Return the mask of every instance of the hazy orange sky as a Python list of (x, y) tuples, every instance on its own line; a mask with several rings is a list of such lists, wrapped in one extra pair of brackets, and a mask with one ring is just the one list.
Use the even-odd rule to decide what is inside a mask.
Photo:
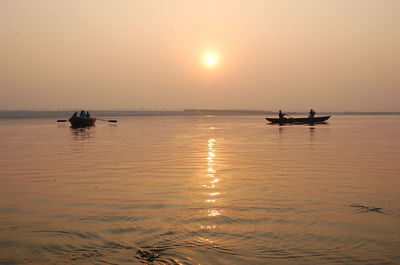
[[(201, 108), (306, 111), (311, 108), (322, 111), (400, 111), (400, 0), (275, 0), (220, 1), (130, 0), (67, 0), (1, 0), (0, 5), (0, 109), (168, 109)], [(207, 50), (218, 54), (218, 64), (211, 68), (204, 65), (202, 56)]]

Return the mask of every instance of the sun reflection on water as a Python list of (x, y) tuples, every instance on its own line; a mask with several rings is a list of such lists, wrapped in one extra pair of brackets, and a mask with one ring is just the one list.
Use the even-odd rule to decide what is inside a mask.
[[(206, 180), (207, 182), (202, 185), (203, 188), (207, 189), (211, 189), (213, 190), (207, 193), (208, 197), (204, 202), (207, 206), (207, 216), (210, 218), (215, 218), (222, 215), (221, 210), (216, 208), (215, 206), (217, 199), (221, 194), (220, 192), (215, 190), (217, 188), (217, 184), (220, 182), (220, 178), (217, 178), (217, 171), (215, 168), (218, 164), (214, 161), (217, 157), (215, 146), (217, 141), (213, 137), (208, 140), (207, 166)], [(218, 227), (212, 223), (214, 219), (209, 219), (209, 223), (200, 225), (200, 228), (204, 230), (214, 230)], [(216, 239), (212, 239), (204, 237), (197, 238), (197, 240), (203, 243), (209, 243), (214, 244)], [(213, 127), (209, 129), (215, 129)]]
[(215, 229), (216, 227), (216, 225), (212, 225), (210, 226), (202, 226), (199, 228), (204, 229)]
[(209, 209), (208, 212), (208, 216), (217, 216), (221, 215), (221, 212), (219, 210), (213, 209)]
[(209, 167), (207, 171), (212, 173), (215, 174), (216, 172), (214, 169), (210, 168)]

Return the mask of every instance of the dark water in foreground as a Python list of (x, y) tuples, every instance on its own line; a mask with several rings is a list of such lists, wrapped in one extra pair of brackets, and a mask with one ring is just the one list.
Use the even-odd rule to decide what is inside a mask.
[(178, 116), (174, 117), (120, 117), (118, 125), (99, 121), (96, 127), (85, 129), (72, 129), (66, 124), (56, 124), (53, 118), (6, 120), (0, 120), (0, 264), (247, 264), (400, 264), (400, 116), (334, 116), (329, 124), (315, 126), (297, 125), (281, 126), (267, 125), (261, 116)]

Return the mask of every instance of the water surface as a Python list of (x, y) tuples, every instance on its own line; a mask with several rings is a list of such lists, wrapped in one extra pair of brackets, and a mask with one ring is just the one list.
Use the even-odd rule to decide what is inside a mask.
[(162, 117), (118, 117), (118, 125), (99, 121), (96, 127), (74, 130), (64, 123), (57, 124), (53, 118), (12, 119), (0, 120), (0, 264), (239, 264), (400, 264), (400, 164), (400, 116), (334, 116), (327, 124), (311, 126), (303, 125), (268, 125), (261, 116), (166, 116)]

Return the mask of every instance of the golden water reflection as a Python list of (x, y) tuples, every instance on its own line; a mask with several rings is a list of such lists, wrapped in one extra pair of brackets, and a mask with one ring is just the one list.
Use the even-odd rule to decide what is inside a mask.
[(219, 210), (213, 209), (208, 209), (208, 216), (217, 216), (221, 215), (221, 212)]
[[(215, 163), (214, 159), (216, 156), (216, 151), (215, 147), (216, 143), (216, 139), (212, 138), (211, 137), (208, 141), (208, 151), (207, 162), (208, 160), (207, 167), (207, 173), (208, 171), (207, 177), (211, 180), (207, 183), (202, 186), (208, 189), (213, 189), (217, 188), (215, 184), (220, 180), (216, 177), (216, 170), (214, 169)], [(213, 209), (208, 209), (209, 214), (207, 215), (210, 216), (216, 216), (221, 214), (217, 211), (218, 210)], [(218, 192), (213, 191), (213, 192), (208, 193), (209, 196), (214, 197), (215, 197), (221, 194)], [(206, 203), (215, 203), (216, 199), (215, 198), (211, 199), (211, 198), (206, 200)]]
[(211, 225), (213, 226), (201, 226), (201, 229), (215, 229), (216, 227), (216, 225)]
[[(219, 197), (222, 194), (216, 190), (218, 184), (221, 180), (220, 177), (217, 177), (217, 164), (215, 160), (217, 157), (216, 148), (215, 148), (217, 141), (213, 138), (209, 138), (208, 142), (207, 163), (206, 182), (201, 186), (209, 191), (206, 194), (208, 198), (205, 199), (204, 202), (207, 206), (207, 210), (206, 214), (209, 219), (207, 219), (208, 224), (201, 224), (200, 228), (204, 230), (215, 230), (217, 227), (217, 225), (213, 223), (213, 218), (217, 217), (222, 215), (222, 211), (215, 206)], [(203, 235), (203, 237), (196, 239), (199, 241), (204, 243), (208, 243), (215, 244), (215, 239), (208, 238)]]

